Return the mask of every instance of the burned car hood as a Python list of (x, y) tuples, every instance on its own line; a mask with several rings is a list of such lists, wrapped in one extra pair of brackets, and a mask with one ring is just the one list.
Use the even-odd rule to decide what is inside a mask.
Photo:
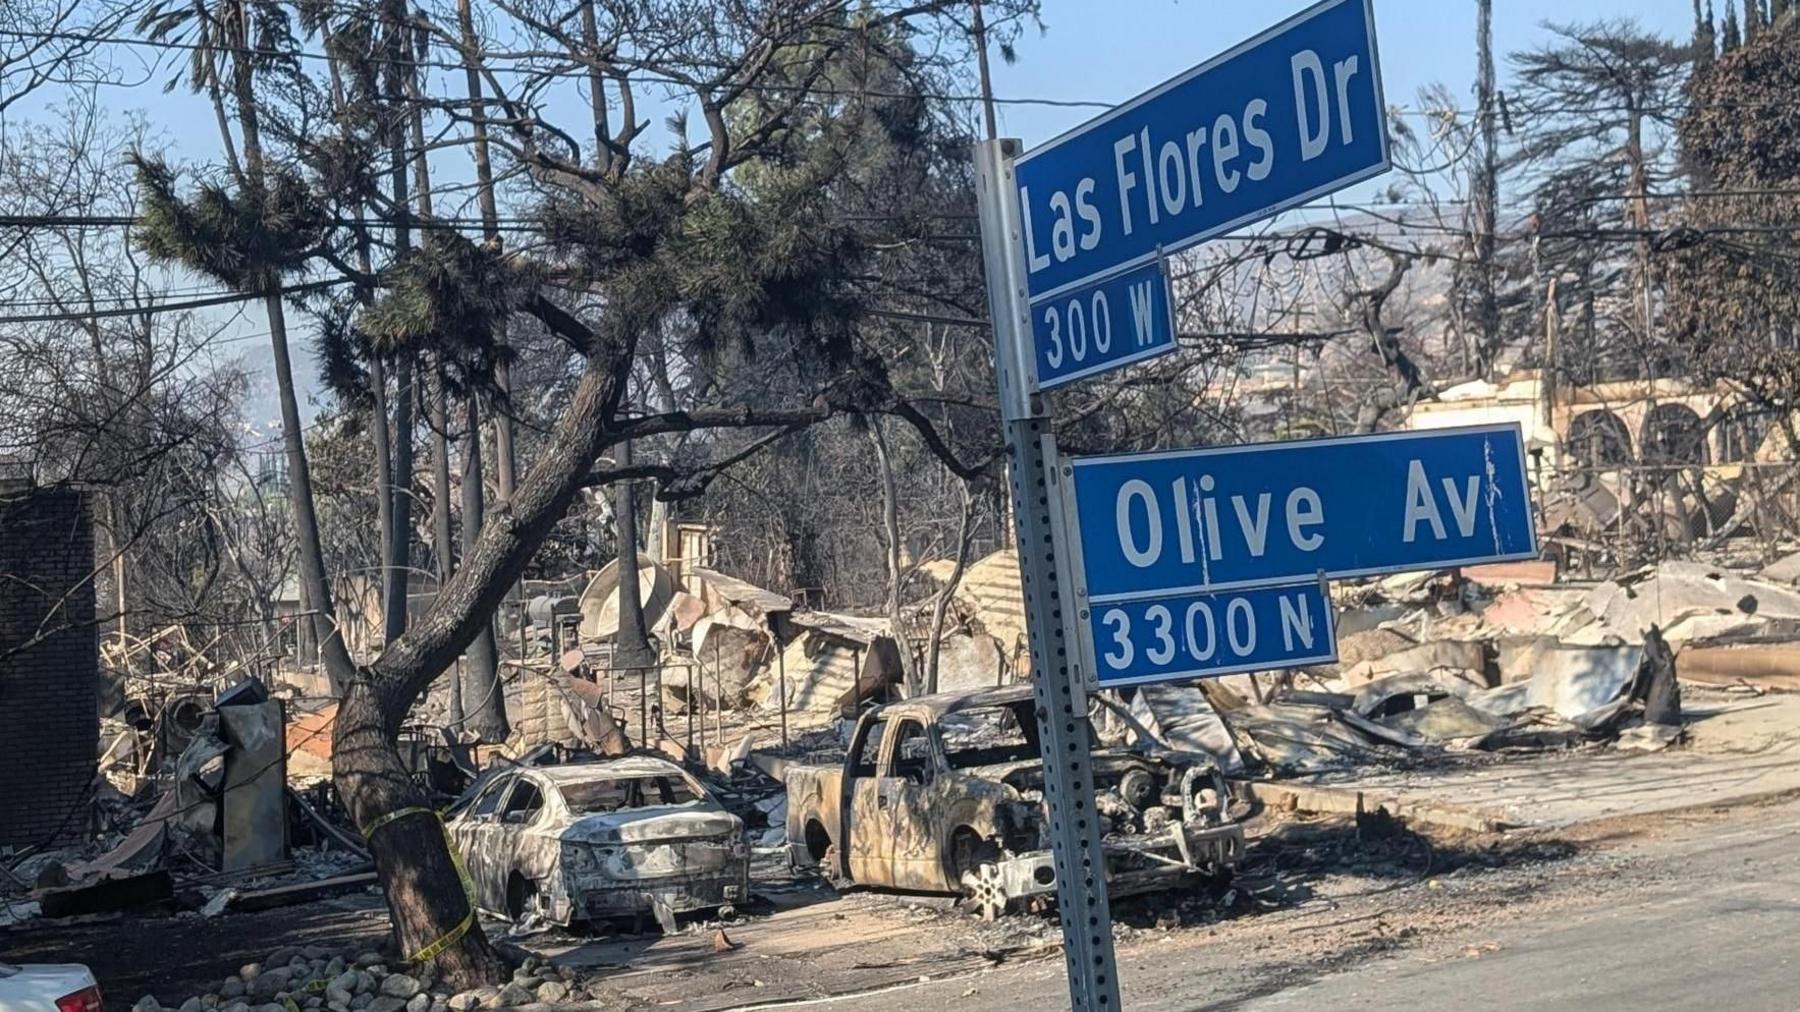
[(741, 832), (741, 819), (721, 810), (692, 803), (687, 805), (646, 807), (608, 813), (596, 813), (575, 817), (559, 835), (566, 841), (600, 844), (653, 842), (730, 836)]
[[(1120, 773), (1131, 767), (1173, 768), (1192, 764), (1180, 761), (1191, 758), (1195, 763), (1211, 763), (1207, 757), (1196, 755), (1148, 755), (1124, 749), (1111, 749), (1093, 752), (1090, 760), (1097, 775)], [(969, 776), (1005, 783), (1015, 787), (1024, 786), (1039, 787), (1042, 783), (1042, 763), (1038, 758), (1005, 763), (963, 768), (959, 772)]]

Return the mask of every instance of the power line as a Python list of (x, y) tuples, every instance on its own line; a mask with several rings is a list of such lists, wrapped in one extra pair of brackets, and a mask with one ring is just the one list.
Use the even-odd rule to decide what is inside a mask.
[[(697, 85), (760, 93), (788, 93), (906, 99), (921, 98), (964, 103), (991, 101), (999, 105), (1110, 110), (1122, 103), (1114, 101), (1036, 97), (997, 97), (925, 92), (886, 92), (867, 89), (836, 89), (814, 85), (757, 84), (725, 80), (699, 81), (635, 70), (623, 72), (626, 80), (633, 83), (689, 88)], [(300, 49), (287, 50), (223, 45), (206, 45), (162, 39), (84, 33), (0, 28), (0, 36), (30, 39), (116, 45), (184, 52), (201, 51), (324, 62), (336, 59), (329, 54)], [(1632, 107), (1620, 104), (1512, 106), (1514, 117), (1636, 112), (1650, 114), (1668, 114), (1697, 109), (1783, 108), (1800, 105), (1800, 98), (1790, 99), (1753, 99), (1698, 102), (1685, 101)], [(586, 79), (591, 71), (586, 66), (536, 67), (497, 64), (482, 67), (487, 72), (542, 78)], [(374, 53), (360, 53), (355, 59), (376, 65), (393, 64), (417, 68), (465, 72), (465, 63), (425, 58), (393, 58)], [(1490, 114), (1478, 109), (1450, 109), (1392, 105), (1389, 110), (1402, 115), (1428, 117), (1476, 117)], [(524, 60), (542, 55), (535, 54), (507, 57), (503, 52), (498, 58)]]
[(163, 288), (122, 294), (102, 295), (85, 293), (76, 298), (58, 298), (48, 296), (37, 298), (0, 299), (0, 308), (13, 309), (40, 306), (66, 310), (69, 306), (89, 303), (113, 305), (117, 304), (156, 305), (162, 300), (227, 294), (227, 290), (212, 285)]
[[(80, 33), (0, 29), (0, 36), (130, 46), (163, 50), (192, 52), (200, 50), (265, 57), (331, 62), (334, 56), (300, 49), (287, 51), (254, 47), (240, 47), (178, 42), (169, 40), (114, 36), (97, 36)], [(811, 85), (752, 84), (740, 82), (709, 82), (719, 87), (763, 93), (795, 93), (906, 99), (922, 97), (944, 101), (982, 102), (982, 96), (911, 92), (883, 92), (864, 89), (834, 89)], [(1072, 108), (1112, 109), (1119, 103), (1034, 97), (1004, 98), (992, 98), (996, 104)], [(489, 72), (504, 72), (521, 76), (586, 79), (590, 71), (586, 67), (540, 68), (501, 65), (482, 68)], [(398, 59), (368, 53), (358, 55), (356, 59), (373, 64), (395, 64), (411, 67), (461, 72), (467, 69), (463, 63), (428, 59)], [(639, 71), (625, 75), (631, 83), (691, 87), (697, 82)]]
[[(134, 307), (124, 307), (83, 312), (43, 313), (0, 317), (0, 325), (40, 323), (78, 322), (107, 318), (147, 316), (246, 301), (265, 297), (265, 293), (224, 293), (212, 297)], [(282, 289), (275, 294), (286, 296), (317, 291), (348, 283), (343, 279), (307, 283)]]

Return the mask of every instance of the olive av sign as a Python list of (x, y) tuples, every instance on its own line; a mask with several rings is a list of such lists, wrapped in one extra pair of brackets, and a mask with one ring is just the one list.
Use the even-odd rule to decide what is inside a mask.
[(1104, 457), (1076, 457), (1066, 460), (1077, 599), (1091, 610), (1108, 603), (1324, 578), (1339, 578), (1533, 558), (1537, 553), (1520, 428), (1514, 424)]
[(1042, 303), (1125, 269), (1146, 265), (1167, 254), (1387, 171), (1389, 164), (1385, 111), (1370, 0), (1326, 0), (1219, 56), (1029, 152), (1014, 162), (1030, 297), (1038, 339)]

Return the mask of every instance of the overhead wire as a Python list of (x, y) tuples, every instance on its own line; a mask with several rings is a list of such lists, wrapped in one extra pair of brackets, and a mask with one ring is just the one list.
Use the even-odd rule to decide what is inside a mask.
[[(759, 93), (795, 93), (906, 99), (924, 98), (951, 102), (1105, 110), (1116, 108), (1121, 103), (1092, 99), (915, 92), (887, 92), (854, 88), (834, 89), (816, 84), (743, 83), (725, 78), (701, 81), (635, 69), (620, 71), (629, 82), (691, 89), (696, 84)], [(300, 48), (282, 49), (194, 43), (175, 40), (80, 32), (0, 28), (0, 36), (26, 39), (75, 42), (93, 45), (114, 45), (180, 52), (202, 51), (323, 62), (335, 60), (330, 54)], [(1686, 100), (1633, 107), (1620, 104), (1559, 104), (1539, 106), (1515, 103), (1510, 107), (1514, 119), (1535, 115), (1588, 115), (1607, 112), (1661, 115), (1692, 109), (1782, 108), (1800, 106), (1800, 95), (1792, 99), (1747, 99), (1698, 102)], [(485, 66), (484, 71), (528, 77), (586, 80), (591, 68), (571, 57), (557, 62), (571, 66), (527, 66), (502, 63)], [(468, 68), (463, 62), (412, 56), (400, 58), (364, 52), (357, 59), (374, 65), (397, 64), (423, 69), (463, 72)], [(1439, 118), (1444, 116), (1477, 117), (1485, 114), (1479, 109), (1418, 107), (1396, 104), (1388, 108), (1399, 115)], [(486, 55), (519, 63), (544, 59), (547, 55), (536, 51), (514, 54), (490, 52)], [(719, 64), (717, 69), (732, 70), (731, 65)]]
[(347, 279), (332, 279), (286, 287), (274, 293), (254, 293), (226, 292), (211, 297), (137, 306), (100, 309), (83, 312), (63, 312), (0, 316), (0, 325), (10, 325), (36, 323), (78, 322), (104, 318), (135, 317), (190, 310), (263, 298), (270, 294), (285, 296), (313, 292), (350, 283)]

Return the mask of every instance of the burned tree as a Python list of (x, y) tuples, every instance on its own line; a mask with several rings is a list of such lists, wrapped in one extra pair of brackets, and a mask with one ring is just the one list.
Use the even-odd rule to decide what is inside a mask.
[[(457, 50), (483, 81), (487, 141), (521, 179), (539, 251), (529, 259), (468, 238), (451, 224), (391, 197), (375, 204), (390, 230), (411, 218), (426, 238), (371, 276), (351, 264), (356, 237), (338, 226), (341, 210), (295, 171), (311, 141), (299, 128), (284, 134), (285, 163), (251, 142), (273, 95), (298, 104), (296, 123), (319, 90), (291, 75), (278, 7), (240, 2), (223, 7), (238, 134), (246, 146), (245, 171), (229, 185), (205, 181), (189, 196), (160, 162), (141, 160), (149, 216), (139, 239), (146, 248), (264, 299), (272, 321), (282, 319), (283, 288), (309, 267), (332, 270), (378, 292), (357, 324), (380, 345), (445, 347), (452, 370), (495, 354), (505, 324), (527, 318), (557, 340), (571, 382), (555, 423), (535, 448), (510, 499), (495, 504), (430, 611), (362, 665), (335, 651), (326, 664), (344, 688), (334, 732), (334, 777), (352, 817), (367, 835), (406, 954), (434, 956), (446, 979), (459, 986), (497, 979), (504, 968), (473, 918), (437, 820), (393, 745), (401, 723), (424, 691), (479, 636), (537, 548), (585, 487), (654, 476), (671, 495), (696, 486), (778, 437), (847, 412), (891, 415), (943, 449), (930, 417), (905, 399), (858, 329), (875, 292), (864, 286), (873, 247), (856, 223), (843, 221), (827, 195), (845, 168), (848, 141), (871, 125), (905, 122), (878, 92), (839, 96), (827, 72), (841, 53), (904, 67), (927, 51), (940, 69), (967, 42), (957, 25), (936, 20), (937, 5), (865, 5), (852, 14), (817, 0), (773, 0), (700, 14), (688, 3), (591, 5), (591, 30), (575, 7), (531, 0), (495, 4), (533, 44), (520, 57), (471, 52), (462, 26), (413, 11), (408, 26)], [(623, 405), (650, 336), (667, 330), (705, 380), (691, 406), (629, 415)], [(609, 447), (623, 440), (720, 428), (757, 433), (742, 453), (703, 462), (596, 465)], [(643, 157), (644, 125), (633, 109), (640, 77), (676, 87), (698, 111), (700, 141), (677, 119), (663, 157)], [(598, 71), (590, 111), (594, 150), (549, 118), (543, 93), (569, 63)], [(318, 539), (301, 537), (301, 558), (315, 602), (327, 604)], [(466, 125), (471, 103), (418, 92), (408, 97)], [(165, 36), (187, 22), (189, 7), (159, 11), (146, 25)], [(779, 386), (755, 363), (776, 347), (784, 364)], [(310, 515), (310, 487), (295, 481), (295, 512)], [(297, 446), (299, 425), (283, 396), (288, 441)]]
[(1789, 100), (1800, 77), (1800, 22), (1786, 16), (1735, 51), (1725, 53), (1694, 78), (1690, 109), (1679, 125), (1682, 156), (1699, 182), (1681, 206), (1680, 225), (1657, 238), (1670, 264), (1668, 294), (1672, 340), (1700, 378), (1728, 382), (1746, 395), (1750, 414), (1777, 428), (1790, 450), (1799, 444), (1792, 414), (1800, 407), (1800, 272), (1790, 251), (1800, 235), (1793, 227), (1800, 204), (1800, 113)]
[(1567, 361), (1585, 363), (1584, 381), (1643, 375), (1645, 353), (1654, 337), (1655, 273), (1649, 234), (1657, 222), (1656, 191), (1677, 174), (1665, 140), (1675, 118), (1691, 55), (1690, 48), (1644, 31), (1634, 21), (1624, 20), (1578, 25), (1548, 25), (1557, 38), (1550, 44), (1511, 55), (1519, 83), (1512, 111), (1519, 136), (1506, 161), (1532, 204), (1531, 228), (1543, 236), (1531, 272), (1539, 278), (1558, 279), (1557, 301), (1575, 306), (1581, 322), (1567, 334)]

